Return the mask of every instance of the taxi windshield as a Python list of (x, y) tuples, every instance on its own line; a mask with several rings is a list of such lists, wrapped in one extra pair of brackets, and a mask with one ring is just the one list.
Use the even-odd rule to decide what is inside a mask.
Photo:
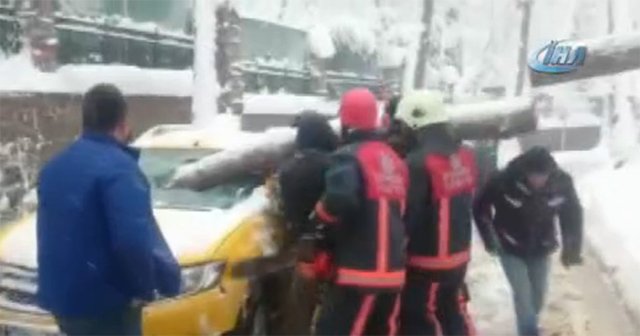
[(140, 158), (140, 165), (151, 186), (153, 205), (158, 208), (175, 208), (198, 209), (206, 210), (215, 208), (220, 209), (228, 209), (249, 197), (254, 189), (261, 184), (262, 180), (260, 176), (249, 175), (240, 177), (201, 191), (184, 188), (167, 187), (167, 183), (174, 173), (176, 168), (184, 164), (196, 161), (208, 155), (215, 153), (214, 149), (143, 149)]

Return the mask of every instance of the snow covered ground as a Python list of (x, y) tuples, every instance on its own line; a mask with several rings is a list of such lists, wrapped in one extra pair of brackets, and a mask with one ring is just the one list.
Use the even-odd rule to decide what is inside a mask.
[[(550, 289), (541, 322), (542, 335), (557, 336), (569, 336), (636, 335), (638, 329), (629, 317), (625, 306), (619, 299), (619, 294), (612, 288), (608, 275), (602, 272), (597, 258), (590, 250), (586, 255), (585, 264), (580, 267), (566, 270), (557, 262), (558, 256), (554, 256)], [(515, 319), (510, 289), (498, 260), (483, 251), (481, 241), (475, 240), (473, 258), (467, 279), (471, 294), (471, 311), (479, 335), (500, 336), (514, 335), (516, 330)]]
[(640, 317), (640, 249), (637, 244), (640, 239), (640, 228), (638, 224), (636, 207), (638, 206), (636, 192), (640, 186), (640, 160), (636, 159), (620, 168), (607, 167), (587, 175), (579, 181), (580, 193), (584, 204), (588, 238), (590, 242), (598, 252), (598, 256), (606, 273), (612, 278), (617, 290), (621, 293), (628, 308), (636, 317)]
[[(574, 175), (585, 210), (585, 226), (587, 245), (585, 256), (585, 265), (565, 271), (554, 256), (551, 285), (546, 308), (542, 318), (543, 335), (633, 335), (638, 333), (637, 322), (640, 311), (640, 252), (635, 242), (640, 241), (640, 231), (634, 223), (634, 203), (633, 190), (640, 187), (640, 160), (633, 161), (619, 170), (614, 170), (607, 152), (601, 146), (590, 151), (554, 153), (560, 164)], [(468, 280), (472, 296), (471, 308), (480, 335), (512, 335), (515, 331), (515, 319), (509, 286), (498, 261), (484, 252), (480, 241), (476, 240)], [(502, 143), (499, 149), (499, 165), (503, 166), (520, 151), (517, 141), (511, 140)]]

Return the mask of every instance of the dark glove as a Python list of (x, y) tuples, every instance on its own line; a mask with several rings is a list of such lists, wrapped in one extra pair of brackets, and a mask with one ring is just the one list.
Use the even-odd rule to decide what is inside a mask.
[(487, 244), (486, 246), (485, 244), (485, 249), (488, 254), (492, 256), (499, 256), (502, 252), (502, 250), (499, 244)]
[(498, 239), (495, 233), (492, 232), (489, 238), (484, 243), (485, 249), (488, 254), (492, 256), (499, 256), (502, 252), (503, 250), (499, 240)]
[(581, 265), (583, 261), (582, 257), (580, 255), (563, 251), (561, 254), (561, 261), (562, 265), (566, 268), (573, 266)]

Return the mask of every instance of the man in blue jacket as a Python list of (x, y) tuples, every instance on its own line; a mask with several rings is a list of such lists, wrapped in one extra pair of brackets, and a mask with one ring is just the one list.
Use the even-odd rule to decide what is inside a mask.
[(161, 234), (153, 216), (148, 182), (137, 165), (138, 152), (126, 145), (132, 134), (127, 123), (127, 109), (125, 99), (117, 88), (111, 85), (102, 84), (94, 87), (85, 94), (82, 105), (83, 133), (77, 140), (46, 164), (41, 172), (38, 190), (39, 199), (37, 228), (39, 273), (38, 286), (38, 303), (54, 315), (62, 332), (69, 335), (137, 335), (141, 333), (141, 306), (158, 295), (176, 296), (180, 289), (180, 269)]

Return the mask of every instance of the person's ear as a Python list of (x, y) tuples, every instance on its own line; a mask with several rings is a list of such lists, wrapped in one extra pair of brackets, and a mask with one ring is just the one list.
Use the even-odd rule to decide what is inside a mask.
[(133, 133), (129, 125), (126, 121), (126, 120), (121, 121), (116, 127), (114, 134), (117, 139), (121, 142), (126, 144), (130, 143), (133, 139)]

